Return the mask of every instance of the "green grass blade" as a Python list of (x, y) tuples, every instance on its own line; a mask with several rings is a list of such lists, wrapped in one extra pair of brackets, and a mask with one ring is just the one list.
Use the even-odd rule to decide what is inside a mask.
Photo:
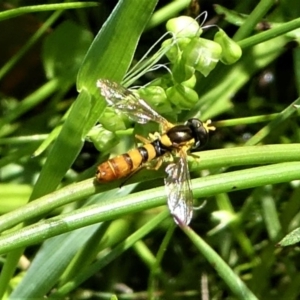
[(50, 297), (50, 299), (56, 299), (68, 293), (78, 286), (88, 278), (107, 265), (115, 259), (121, 254), (128, 249), (135, 243), (141, 239), (150, 232), (156, 227), (167, 217), (168, 213), (167, 211), (163, 211), (131, 235), (125, 240), (119, 244), (104, 256), (99, 259), (94, 263), (75, 277), (74, 279), (61, 287), (54, 293)]
[[(5, 253), (17, 248), (37, 243), (54, 236), (60, 234), (99, 222), (110, 220), (123, 216), (127, 214), (140, 212), (143, 210), (163, 205), (166, 201), (165, 192), (162, 187), (152, 189), (147, 191), (139, 192), (127, 196), (114, 198), (108, 198), (97, 204), (92, 205), (55, 217), (51, 218), (12, 232), (0, 237), (0, 254)], [(220, 193), (236, 191), (250, 188), (283, 182), (289, 182), (293, 180), (300, 180), (300, 162), (287, 162), (237, 171), (230, 172), (223, 174), (214, 175), (198, 179), (192, 181), (193, 190), (196, 198), (208, 197)]]
[(86, 92), (82, 92), (76, 100), (64, 125), (48, 156), (32, 193), (31, 200), (37, 198), (54, 190), (60, 182), (62, 178), (73, 163), (81, 148), (83, 143), (82, 134), (83, 131), (88, 118), (91, 107), (91, 102), (89, 94)]
[(245, 145), (249, 145), (248, 146), (257, 144), (263, 140), (266, 136), (272, 132), (276, 131), (279, 127), (281, 125), (297, 111), (297, 107), (300, 103), (300, 98), (299, 98), (293, 102), (280, 113), (275, 119), (271, 121), (254, 135), (254, 136), (245, 143)]
[(265, 15), (275, 3), (277, 1), (273, 0), (263, 0), (258, 3), (258, 4), (248, 17), (245, 22), (238, 30), (234, 36), (234, 39), (237, 41), (249, 36), (255, 27), (258, 22), (260, 22)]
[(244, 299), (251, 300), (258, 299), (236, 274), (233, 271), (217, 253), (198, 235), (189, 227), (183, 227), (182, 229), (185, 233), (191, 240), (197, 248), (202, 255), (206, 258), (231, 290), (237, 297), (239, 299)]
[(50, 4), (37, 5), (18, 7), (20, 8), (11, 9), (6, 11), (0, 12), (0, 21), (20, 16), (24, 14), (25, 14), (44, 11), (55, 10), (76, 9), (96, 6), (99, 4), (96, 2), (72, 2), (74, 3), (69, 2), (71, 3)]
[(21, 298), (25, 299), (42, 297), (49, 292), (57, 281), (79, 249), (84, 245), (92, 234), (98, 229), (99, 225), (95, 225), (80, 229), (67, 234), (61, 235), (47, 241), (45, 243), (32, 262), (30, 267), (22, 281), (13, 292), (10, 296), (13, 299)]
[[(288, 144), (284, 145), (275, 145), (257, 146), (234, 148), (200, 152), (200, 160), (193, 159), (190, 163), (190, 167), (191, 171), (198, 171), (202, 169), (229, 167), (245, 165), (274, 164), (273, 166), (265, 166), (266, 170), (276, 168), (280, 162), (295, 162), (295, 169), (300, 160), (300, 144)], [(70, 185), (34, 201), (29, 203), (22, 207), (0, 217), (0, 233), (24, 221), (42, 216), (48, 212), (56, 208), (64, 205), (113, 188), (118, 188), (120, 182), (115, 182), (104, 185), (94, 185), (92, 178), (84, 181)], [(196, 179), (193, 188), (195, 189), (195, 185), (198, 181), (200, 190), (199, 197), (203, 197), (221, 192), (227, 192), (231, 190), (231, 185), (225, 182), (222, 188), (219, 182), (215, 181), (213, 175), (205, 178)], [(141, 193), (140, 201), (144, 202), (143, 209), (161, 205), (165, 202), (163, 199), (165, 194), (162, 188), (157, 194), (151, 193), (152, 197), (148, 200), (150, 193)], [(157, 176), (164, 177), (164, 170), (158, 171), (145, 171), (133, 178), (136, 182), (143, 181), (157, 178)], [(128, 209), (125, 213), (131, 213), (135, 211), (130, 208), (133, 203), (128, 202)], [(224, 175), (229, 181), (231, 172), (227, 174), (217, 175), (221, 179)], [(247, 175), (252, 176), (250, 171), (240, 171)], [(256, 185), (260, 185), (268, 184), (268, 180)], [(119, 199), (120, 203), (124, 205), (124, 199)], [(158, 202), (152, 203), (156, 197)], [(209, 186), (214, 182), (215, 187)], [(239, 181), (239, 177), (233, 179)], [(245, 189), (246, 180), (243, 184)], [(208, 189), (205, 193), (206, 188)]]
[[(96, 98), (100, 97), (96, 87), (96, 81), (98, 77), (108, 77), (114, 74), (120, 79), (123, 77), (131, 62), (137, 43), (147, 21), (149, 19), (157, 1), (139, 1), (135, 0), (130, 2), (126, 1), (120, 1), (90, 48), (79, 72), (78, 86), (80, 87), (80, 93), (71, 110), (48, 156), (31, 196), (31, 200), (39, 197), (55, 190), (63, 177), (74, 161), (82, 147), (85, 135), (96, 122), (103, 110), (104, 105), (104, 101), (97, 101)], [(15, 252), (10, 252), (12, 258)], [(120, 52), (120, 47), (124, 48)]]

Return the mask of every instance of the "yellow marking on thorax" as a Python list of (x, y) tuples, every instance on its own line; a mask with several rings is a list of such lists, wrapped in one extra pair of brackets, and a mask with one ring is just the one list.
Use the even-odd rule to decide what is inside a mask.
[(168, 136), (166, 135), (168, 134), (163, 134), (160, 138), (161, 143), (166, 147), (170, 147), (172, 146), (172, 142)]

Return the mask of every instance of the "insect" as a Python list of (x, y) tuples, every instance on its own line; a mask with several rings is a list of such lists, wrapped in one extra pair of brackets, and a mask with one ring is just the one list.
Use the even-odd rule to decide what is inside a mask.
[(151, 140), (142, 137), (138, 137), (144, 144), (123, 154), (110, 159), (98, 166), (96, 174), (96, 179), (101, 183), (107, 182), (125, 177), (131, 174), (154, 159), (158, 159), (156, 169), (161, 165), (164, 156), (168, 156), (177, 157), (176, 161), (169, 164), (165, 169), (167, 176), (165, 179), (165, 185), (168, 201), (169, 210), (177, 224), (189, 224), (191, 220), (193, 212), (193, 197), (187, 159), (187, 155), (191, 149), (198, 149), (206, 144), (208, 137), (208, 131), (216, 129), (210, 125), (210, 120), (204, 123), (195, 118), (189, 119), (186, 123), (179, 125), (175, 125), (169, 122), (149, 106), (143, 99), (116, 83), (105, 79), (101, 79), (96, 82), (102, 95), (110, 106), (114, 107), (117, 111), (125, 114), (138, 123), (143, 124), (153, 121), (161, 125), (163, 133), (154, 135)]

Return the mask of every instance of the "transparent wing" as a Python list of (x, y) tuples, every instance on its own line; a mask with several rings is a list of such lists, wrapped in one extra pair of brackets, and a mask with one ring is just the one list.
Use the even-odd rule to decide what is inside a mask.
[(110, 81), (106, 79), (99, 79), (97, 82), (97, 87), (99, 87), (101, 94), (106, 100), (109, 105), (113, 107), (120, 112), (125, 114), (133, 120), (141, 124), (144, 124), (150, 121), (154, 121), (162, 125), (164, 127), (165, 131), (173, 125), (170, 123), (156, 112), (142, 99), (137, 96), (127, 89), (115, 82)]
[(183, 224), (188, 225), (192, 219), (193, 211), (193, 197), (188, 166), (186, 158), (186, 153), (184, 150), (180, 150), (180, 157), (178, 162), (168, 165), (166, 169), (167, 177), (165, 180), (165, 186), (167, 194), (168, 200), (168, 206), (171, 213), (174, 217), (175, 222), (178, 224)]

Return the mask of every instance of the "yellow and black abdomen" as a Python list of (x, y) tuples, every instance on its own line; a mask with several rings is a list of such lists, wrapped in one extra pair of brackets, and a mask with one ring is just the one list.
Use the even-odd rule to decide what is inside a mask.
[(163, 155), (161, 148), (161, 144), (159, 140), (152, 141), (153, 142), (131, 150), (121, 155), (115, 157), (99, 165), (96, 173), (96, 177), (99, 182), (108, 182), (122, 178), (127, 176), (138, 169), (145, 163), (152, 160), (157, 157)]

